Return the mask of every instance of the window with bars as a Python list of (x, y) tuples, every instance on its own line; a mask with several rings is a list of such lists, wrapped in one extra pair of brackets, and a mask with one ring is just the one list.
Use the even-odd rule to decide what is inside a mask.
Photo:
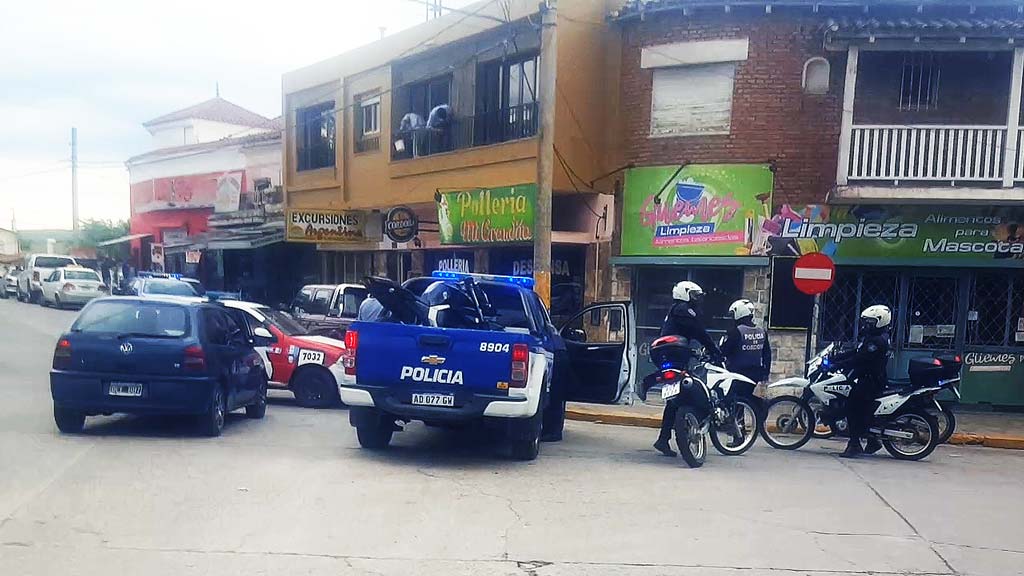
[(355, 152), (360, 153), (380, 150), (380, 96), (375, 96), (358, 100), (354, 118), (355, 135), (354, 133)]
[(899, 300), (899, 278), (897, 273), (875, 272), (865, 272), (839, 269), (836, 275), (836, 280), (832, 288), (823, 295), (819, 321), (820, 325), (819, 337), (822, 342), (847, 342), (856, 341), (859, 336), (859, 319), (860, 311), (869, 306), (877, 304), (887, 305), (892, 311), (894, 320), (897, 316), (897, 307)]
[(942, 350), (952, 350), (955, 344), (958, 321), (959, 297), (959, 283), (955, 277), (941, 276), (937, 277), (927, 276), (916, 276), (908, 279), (908, 309), (905, 341), (907, 349)]
[(992, 272), (976, 274), (971, 280), (970, 303), (967, 322), (967, 345), (975, 346), (1024, 347), (1024, 276), (1018, 273), (1009, 273)]
[(933, 110), (938, 108), (939, 89), (941, 77), (940, 55), (933, 52), (911, 52), (903, 55), (899, 101), (899, 111), (910, 111)]

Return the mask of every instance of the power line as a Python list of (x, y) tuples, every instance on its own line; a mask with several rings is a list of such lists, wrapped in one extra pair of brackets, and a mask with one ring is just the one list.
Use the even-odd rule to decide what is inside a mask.
[(67, 169), (67, 165), (68, 161), (62, 161), (59, 166), (52, 167), (52, 168), (35, 171), (0, 179), (0, 182), (4, 182), (28, 177), (43, 174), (54, 172)]
[[(480, 18), (504, 23), (504, 21), (496, 17), (484, 14), (477, 14), (475, 12), (441, 5), (441, 10), (459, 14), (464, 14)], [(428, 1), (429, 0), (406, 0), (406, 1), (432, 8), (436, 6), (436, 4)]]

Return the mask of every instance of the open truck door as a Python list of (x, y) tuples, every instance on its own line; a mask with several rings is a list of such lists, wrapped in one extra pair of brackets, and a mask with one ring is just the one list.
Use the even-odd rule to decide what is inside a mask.
[(591, 304), (561, 326), (560, 333), (565, 343), (573, 377), (569, 378), (567, 399), (573, 401), (604, 404), (629, 403), (632, 398), (633, 373), (637, 365), (637, 356), (634, 309), (630, 301)]

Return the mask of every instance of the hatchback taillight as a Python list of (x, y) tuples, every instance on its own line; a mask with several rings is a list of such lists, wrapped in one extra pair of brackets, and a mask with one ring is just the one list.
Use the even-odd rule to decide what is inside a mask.
[(72, 348), (71, 343), (67, 338), (63, 338), (58, 341), (55, 349), (52, 364), (52, 368), (58, 370), (66, 369), (70, 366), (72, 353)]
[(512, 352), (510, 388), (522, 388), (526, 387), (529, 374), (529, 369), (528, 365), (529, 357), (529, 349), (527, 345), (522, 343), (513, 344)]
[(201, 346), (197, 345), (189, 345), (184, 351), (184, 357), (182, 367), (187, 371), (204, 371), (206, 368), (206, 362), (205, 353)]
[(348, 330), (344, 335), (345, 350), (342, 356), (342, 363), (346, 375), (354, 376), (356, 373), (356, 356), (358, 345), (358, 332), (354, 330)]

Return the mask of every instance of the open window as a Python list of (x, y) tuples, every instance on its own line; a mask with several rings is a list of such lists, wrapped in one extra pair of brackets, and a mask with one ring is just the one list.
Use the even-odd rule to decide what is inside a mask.
[(632, 381), (632, 373), (636, 366), (635, 325), (632, 305), (629, 301), (594, 304), (585, 308), (562, 326), (560, 333), (566, 344), (572, 376), (569, 380), (567, 399), (575, 401), (608, 404), (623, 402), (629, 399), (628, 389)]

